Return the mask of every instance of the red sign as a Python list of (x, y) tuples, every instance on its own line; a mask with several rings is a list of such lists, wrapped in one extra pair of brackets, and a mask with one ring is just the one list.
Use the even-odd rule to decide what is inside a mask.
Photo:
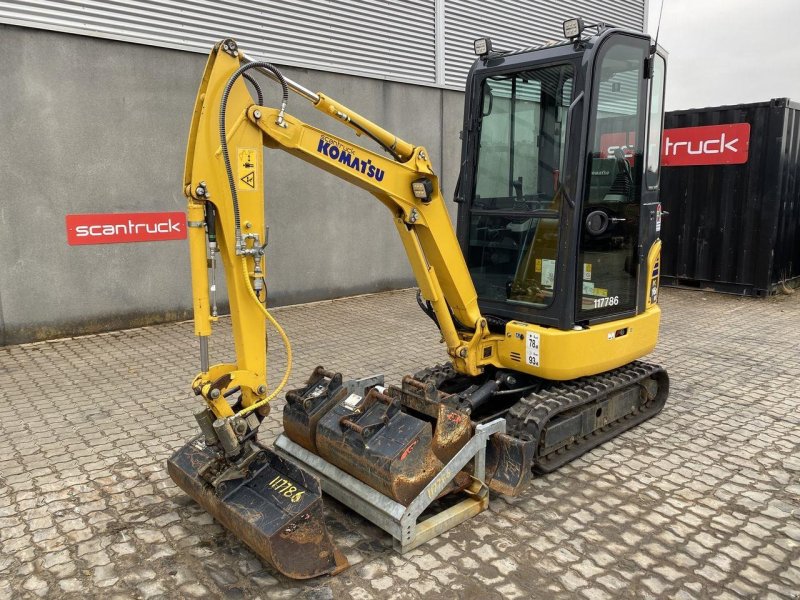
[(601, 158), (613, 158), (617, 149), (622, 150), (626, 158), (630, 159), (634, 157), (634, 151), (636, 150), (635, 141), (635, 132), (619, 132), (602, 134), (600, 138), (600, 150)]
[(662, 151), (662, 166), (683, 166), (729, 164), (739, 164), (747, 162), (749, 149), (750, 123), (737, 123), (733, 124), (669, 129), (665, 130)]
[(67, 242), (71, 245), (85, 245), (119, 243), (157, 241), (178, 240), (187, 238), (186, 225), (186, 215), (182, 212), (148, 212), (146, 213), (113, 213), (66, 215)]

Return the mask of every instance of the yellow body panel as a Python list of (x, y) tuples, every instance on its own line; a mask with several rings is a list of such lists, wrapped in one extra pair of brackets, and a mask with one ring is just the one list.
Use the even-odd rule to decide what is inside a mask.
[(658, 296), (658, 291), (660, 284), (660, 263), (662, 242), (659, 238), (653, 244), (648, 254), (647, 264), (648, 266), (648, 280), (646, 290), (646, 308), (656, 305)]
[[(496, 343), (496, 366), (526, 373), (549, 380), (567, 380), (599, 373), (619, 367), (639, 358), (653, 350), (657, 341), (660, 319), (660, 308), (656, 304), (637, 316), (596, 325), (579, 330), (566, 331), (538, 326), (513, 320), (507, 324), (505, 337)], [(538, 335), (538, 367), (530, 364), (528, 348), (530, 334)]]

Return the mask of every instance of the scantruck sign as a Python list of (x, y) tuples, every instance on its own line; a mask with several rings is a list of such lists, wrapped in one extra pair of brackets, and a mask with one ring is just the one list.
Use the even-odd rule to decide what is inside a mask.
[(86, 245), (157, 241), (178, 240), (187, 238), (185, 212), (142, 212), (140, 213), (110, 213), (66, 215), (67, 240), (69, 245)]
[(750, 123), (737, 123), (733, 124), (677, 128), (665, 130), (662, 150), (662, 166), (685, 166), (747, 163), (748, 158), (750, 131)]

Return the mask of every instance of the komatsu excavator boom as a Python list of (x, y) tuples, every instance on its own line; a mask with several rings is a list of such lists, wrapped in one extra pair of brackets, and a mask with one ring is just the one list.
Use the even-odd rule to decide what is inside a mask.
[[(191, 387), (205, 404), (195, 416), (202, 431), (167, 462), (173, 480), (268, 562), (292, 578), (339, 572), (346, 564), (329, 537), (323, 521), (322, 488), (391, 533), (403, 552), (487, 507), (489, 490), (516, 495), (535, 471), (547, 472), (660, 411), (666, 399), (669, 379), (661, 368), (636, 361), (655, 347), (660, 313), (657, 303), (659, 261), (657, 177), (665, 61), (646, 35), (596, 25), (597, 35), (584, 36), (580, 25), (570, 39), (554, 47), (503, 54), (484, 47), (467, 83), (458, 234), (453, 228), (427, 151), (402, 140), (322, 93), (314, 93), (285, 78), (271, 63), (247, 58), (232, 39), (217, 43), (209, 58), (195, 105), (187, 151), (183, 185), (187, 199), (195, 331), (200, 340), (201, 370)], [(347, 381), (338, 373), (318, 367), (302, 388), (287, 391), (283, 433), (274, 450), (256, 441), (259, 426), (290, 377), (292, 357), (288, 338), (266, 308), (264, 147), (282, 150), (369, 192), (388, 208), (419, 286), (418, 302), (440, 330), (450, 361), (404, 378), (401, 385), (385, 387), (382, 376)], [(209, 365), (208, 339), (217, 316), (214, 273), (220, 257), (225, 271), (236, 362)], [(298, 94), (327, 116), (376, 142), (388, 157), (300, 121), (286, 112), (290, 91)], [(287, 369), (280, 383), (270, 390), (266, 377), (266, 323), (277, 329), (287, 352)], [(459, 492), (467, 498), (422, 525), (416, 521), (432, 501)], [(283, 92), (279, 108), (265, 107), (257, 74), (277, 82)]]

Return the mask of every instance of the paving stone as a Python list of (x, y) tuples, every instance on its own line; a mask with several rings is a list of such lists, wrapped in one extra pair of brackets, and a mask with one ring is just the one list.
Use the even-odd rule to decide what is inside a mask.
[(142, 598), (147, 599), (162, 595), (165, 593), (165, 588), (159, 581), (148, 581), (138, 585), (137, 588)]
[(627, 588), (628, 584), (624, 581), (618, 578), (613, 575), (609, 574), (598, 578), (597, 581), (599, 583), (604, 587), (612, 592), (620, 592)]
[(59, 586), (63, 591), (68, 592), (79, 592), (84, 590), (84, 586), (83, 582), (76, 578), (70, 578), (59, 581)]
[(35, 575), (32, 575), (23, 581), (22, 588), (31, 593), (41, 597), (46, 596), (49, 589), (48, 583)]
[(196, 598), (204, 597), (209, 595), (209, 590), (204, 585), (194, 582), (196, 583), (187, 584), (180, 587), (180, 591), (187, 596), (192, 597), (198, 597)]
[(581, 574), (584, 578), (591, 579), (597, 575), (605, 572), (605, 569), (599, 567), (591, 561), (587, 559), (579, 563), (574, 565), (573, 568)]
[[(391, 551), (391, 539), (366, 522), (325, 502), (335, 536), (355, 565), (337, 577), (305, 582), (289, 581), (261, 562), (173, 484), (164, 470), (164, 460), (196, 432), (192, 413), (197, 406), (188, 386), (197, 369), (192, 323), (177, 323), (39, 344), (0, 348), (0, 381), (10, 372), (19, 377), (5, 386), (17, 419), (0, 421), (0, 437), (9, 449), (0, 459), (0, 598), (35, 597), (173, 598), (370, 599), (377, 598), (622, 598), (729, 599), (745, 597), (799, 600), (800, 512), (796, 501), (800, 494), (800, 425), (794, 383), (800, 379), (797, 357), (800, 352), (800, 295), (756, 300), (666, 289), (662, 291), (663, 319), (659, 346), (647, 359), (666, 366), (671, 376), (671, 396), (662, 414), (549, 475), (535, 479), (517, 498), (491, 497), (490, 511), (401, 557)], [(275, 309), (294, 342), (297, 363), (289, 387), (298, 387), (318, 363), (341, 371), (349, 378), (383, 371), (388, 382), (399, 382), (403, 375), (445, 359), (435, 328), (418, 309), (411, 290)], [(226, 363), (232, 356), (229, 317), (218, 322), (212, 360)], [(259, 435), (268, 444), (279, 432), (283, 398), (278, 398)], [(270, 383), (279, 380), (285, 362), (278, 350), (269, 362)], [(53, 380), (67, 380), (56, 406), (47, 400)], [(154, 393), (142, 397), (143, 384)], [(14, 393), (24, 383), (26, 394)]]
[(394, 583), (392, 578), (388, 576), (384, 576), (382, 577), (371, 581), (372, 587), (380, 591), (389, 589)]
[(573, 592), (589, 583), (575, 572), (570, 569), (560, 576), (560, 578), (565, 587), (568, 591)]

